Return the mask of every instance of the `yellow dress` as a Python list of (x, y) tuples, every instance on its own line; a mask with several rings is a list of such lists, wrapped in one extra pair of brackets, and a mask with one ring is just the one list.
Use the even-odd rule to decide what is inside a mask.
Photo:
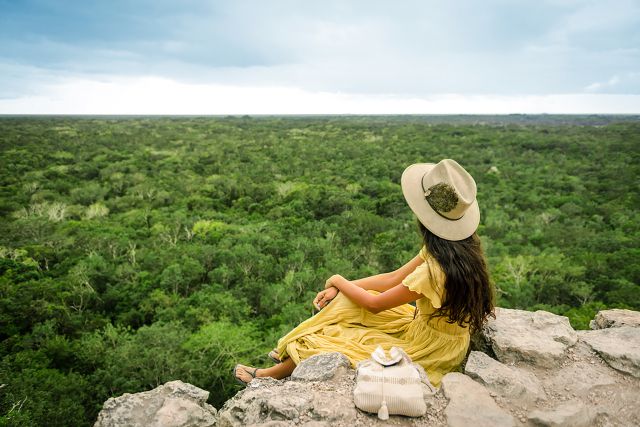
[[(423, 245), (419, 255), (424, 261), (401, 282), (410, 289), (423, 295), (416, 303), (418, 311), (414, 319), (415, 308), (410, 304), (404, 304), (375, 314), (356, 304), (341, 292), (318, 313), (301, 323), (278, 341), (277, 349), (281, 361), (290, 356), (297, 366), (301, 361), (319, 353), (330, 352), (340, 352), (347, 355), (354, 369), (359, 361), (369, 358), (379, 344), (387, 352), (393, 345), (403, 348), (413, 361), (421, 365), (427, 373), (432, 384), (436, 387), (440, 386), (441, 379), (446, 373), (459, 370), (469, 348), (470, 338), (468, 326), (462, 327), (455, 323), (451, 324), (446, 322), (447, 317), (435, 317), (429, 322), (428, 315), (440, 307), (444, 296), (444, 288), (445, 276), (438, 262), (429, 254)], [(374, 295), (378, 291), (368, 290)]]

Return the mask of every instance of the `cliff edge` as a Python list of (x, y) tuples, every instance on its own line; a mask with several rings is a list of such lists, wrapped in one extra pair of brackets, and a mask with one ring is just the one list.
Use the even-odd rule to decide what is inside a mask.
[(179, 381), (172, 381), (153, 390), (107, 399), (94, 427), (129, 426), (288, 426), (300, 425), (308, 427), (397, 425), (416, 426), (623, 426), (640, 425), (640, 312), (618, 309), (600, 311), (590, 323), (592, 330), (574, 331), (566, 317), (546, 312), (496, 308), (496, 319), (490, 319), (481, 332), (473, 336), (470, 351), (461, 366), (461, 372), (452, 372), (443, 377), (441, 386), (434, 394), (425, 386), (426, 415), (418, 418), (392, 416), (386, 421), (380, 421), (375, 414), (364, 413), (354, 406), (352, 397), (355, 375), (343, 354), (327, 353), (304, 360), (288, 379), (257, 378), (217, 410), (206, 403), (209, 392)]

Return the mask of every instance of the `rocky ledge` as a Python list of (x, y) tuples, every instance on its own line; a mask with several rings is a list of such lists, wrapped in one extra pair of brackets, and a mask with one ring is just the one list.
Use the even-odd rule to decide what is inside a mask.
[(172, 381), (150, 391), (111, 398), (106, 401), (95, 426), (272, 426), (365, 426), (388, 425), (427, 426), (625, 426), (640, 425), (640, 312), (619, 309), (600, 311), (590, 325), (592, 330), (574, 331), (565, 317), (546, 312), (496, 308), (496, 319), (490, 319), (481, 332), (473, 336), (470, 351), (458, 372), (452, 372), (444, 376), (440, 387), (434, 394), (425, 386), (426, 415), (418, 418), (391, 415), (388, 421), (380, 421), (375, 414), (364, 413), (354, 406), (352, 395), (355, 375), (344, 355), (335, 352), (319, 355), (302, 362), (290, 377), (284, 380), (257, 378), (217, 410), (207, 404), (208, 392), (180, 381)]

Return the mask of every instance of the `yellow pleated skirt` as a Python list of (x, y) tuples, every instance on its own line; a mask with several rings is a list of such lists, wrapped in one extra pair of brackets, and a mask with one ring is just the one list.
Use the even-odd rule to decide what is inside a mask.
[[(415, 306), (406, 304), (374, 314), (356, 304), (343, 294), (339, 292), (335, 299), (318, 313), (301, 323), (278, 341), (277, 350), (282, 361), (289, 356), (297, 365), (303, 360), (320, 353), (331, 352), (342, 352), (350, 361), (353, 368), (361, 361), (369, 358), (379, 344), (386, 352), (393, 346), (400, 347), (417, 363), (424, 368), (435, 388), (440, 386), (441, 379), (446, 373), (459, 370), (469, 348), (470, 336), (467, 328), (463, 328), (455, 324), (446, 323), (445, 318), (435, 318), (428, 322), (428, 314), (434, 310), (427, 298), (422, 298), (416, 302), (419, 309), (418, 315), (414, 317)], [(378, 291), (368, 290), (374, 295)]]

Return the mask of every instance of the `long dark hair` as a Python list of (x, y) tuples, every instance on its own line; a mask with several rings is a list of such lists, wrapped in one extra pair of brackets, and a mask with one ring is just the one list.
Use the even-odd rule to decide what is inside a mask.
[(496, 318), (494, 311), (495, 301), (495, 289), (491, 282), (480, 240), (476, 233), (463, 240), (453, 241), (442, 239), (431, 232), (419, 221), (417, 221), (422, 238), (427, 251), (437, 260), (446, 276), (445, 287), (445, 295), (441, 305), (430, 317), (437, 317), (448, 316), (447, 323), (452, 324), (456, 322), (465, 328), (467, 323), (471, 334), (480, 329), (489, 316)]

